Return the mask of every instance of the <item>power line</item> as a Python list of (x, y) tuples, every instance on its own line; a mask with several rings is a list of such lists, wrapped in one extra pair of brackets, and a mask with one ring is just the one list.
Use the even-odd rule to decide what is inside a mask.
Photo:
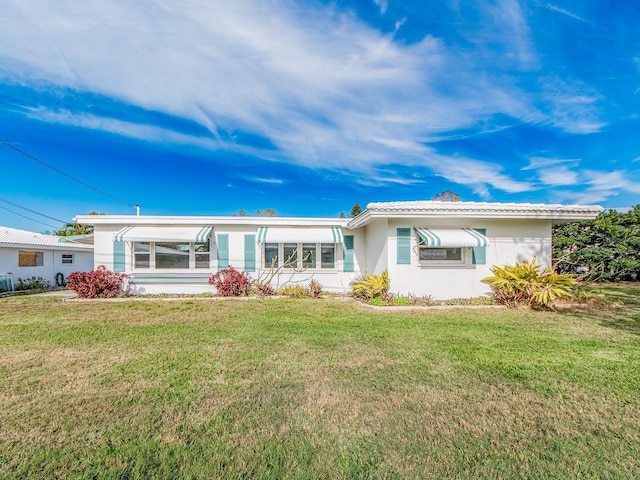
[(0, 201), (30, 212), (35, 214), (55, 221), (64, 224), (69, 223), (67, 222), (47, 215), (28, 208), (7, 200), (0, 197)]
[(133, 207), (137, 205), (128, 203), (115, 197), (92, 186), (82, 181), (35, 157), (1, 139), (0, 138), (0, 143), (11, 149), (32, 160), (84, 186), (96, 192), (113, 200), (126, 206)]
[(54, 226), (40, 221), (27, 216), (21, 214), (5, 207), (1, 205), (0, 204), (0, 208), (5, 210), (9, 212), (24, 218), (34, 222), (39, 223), (46, 226), (54, 228), (59, 228), (58, 226)]

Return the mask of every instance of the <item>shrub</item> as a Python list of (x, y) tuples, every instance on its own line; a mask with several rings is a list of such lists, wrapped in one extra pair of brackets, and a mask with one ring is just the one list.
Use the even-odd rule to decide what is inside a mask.
[(39, 276), (32, 276), (31, 278), (25, 279), (19, 278), (14, 288), (16, 291), (35, 290), (49, 289), (51, 286), (50, 282)]
[(310, 295), (314, 298), (320, 298), (323, 286), (318, 280), (314, 279), (312, 279), (309, 283), (308, 287), (309, 289)]
[(381, 307), (386, 306), (388, 306), (388, 303), (380, 297), (374, 297), (368, 300), (367, 301), (368, 306), (369, 305)]
[(240, 272), (230, 265), (229, 267), (218, 272), (212, 275), (209, 280), (209, 284), (215, 287), (218, 294), (222, 296), (235, 296), (248, 295), (252, 282), (248, 273), (246, 272)]
[(387, 299), (390, 282), (388, 271), (386, 270), (380, 275), (375, 275), (369, 274), (352, 283), (352, 292), (354, 297), (365, 300), (366, 301), (376, 297), (380, 297), (384, 300)]
[(413, 305), (413, 301), (410, 298), (406, 297), (396, 297), (392, 299), (392, 302), (394, 306), (409, 306)]
[(125, 287), (128, 277), (125, 273), (120, 273), (107, 270), (104, 266), (99, 266), (95, 271), (83, 272), (74, 272), (69, 275), (67, 279), (67, 286), (76, 292), (80, 297), (87, 298), (106, 298), (119, 296), (128, 294), (128, 290)]
[(507, 265), (500, 267), (494, 265), (491, 270), (494, 275), (481, 280), (490, 285), (496, 299), (500, 304), (510, 306), (526, 305), (536, 308), (549, 308), (554, 300), (571, 297), (572, 289), (576, 282), (575, 278), (571, 275), (565, 274), (559, 274), (548, 268), (541, 272), (534, 256), (531, 262), (525, 260), (521, 264)]
[(280, 295), (288, 296), (294, 298), (301, 298), (308, 297), (310, 294), (309, 290), (305, 287), (301, 285), (287, 285), (279, 290)]
[(273, 296), (276, 293), (274, 288), (270, 284), (261, 282), (253, 282), (251, 289), (254, 294), (259, 297)]

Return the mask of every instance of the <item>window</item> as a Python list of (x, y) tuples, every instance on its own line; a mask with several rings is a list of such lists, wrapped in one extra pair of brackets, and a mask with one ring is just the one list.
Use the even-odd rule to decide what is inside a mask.
[(210, 251), (209, 242), (205, 242), (203, 243), (195, 243), (195, 249), (194, 247), (195, 255), (195, 269), (202, 268), (206, 269), (210, 268)]
[(419, 254), (419, 259), (422, 261), (462, 261), (462, 248), (440, 248), (420, 247)]
[(316, 244), (302, 244), (302, 260), (303, 268), (316, 268)]
[(335, 268), (336, 258), (336, 248), (335, 244), (304, 243), (299, 244), (293, 243), (278, 244), (274, 243), (268, 243), (263, 246), (264, 268), (271, 268), (271, 266), (281, 266), (284, 264), (287, 268), (322, 269), (330, 269)]
[(335, 268), (335, 244), (321, 244), (321, 268)]
[(74, 254), (62, 254), (62, 259), (61, 263), (64, 265), (73, 265), (74, 261)]
[(185, 269), (189, 269), (190, 243), (173, 243), (155, 242), (155, 266), (159, 269), (176, 269), (180, 268)]
[(298, 264), (297, 255), (297, 244), (284, 244), (283, 249), (283, 263), (287, 265), (288, 267), (297, 268), (297, 262)]
[(18, 264), (22, 267), (43, 266), (44, 252), (26, 251), (19, 251), (18, 253), (19, 255)]
[(146, 242), (134, 242), (134, 268), (150, 268), (150, 243)]
[(264, 248), (265, 254), (265, 268), (278, 267), (279, 265), (278, 257), (279, 245), (274, 243), (269, 244), (265, 244)]

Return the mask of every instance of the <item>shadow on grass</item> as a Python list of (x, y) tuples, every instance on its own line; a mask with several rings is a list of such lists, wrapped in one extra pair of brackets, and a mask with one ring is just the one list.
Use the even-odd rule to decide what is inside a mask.
[(588, 287), (589, 291), (605, 295), (607, 300), (616, 304), (622, 304), (621, 308), (608, 307), (606, 306), (601, 310), (590, 312), (571, 314), (577, 317), (582, 317), (586, 316), (595, 317), (599, 317), (601, 325), (620, 330), (636, 335), (640, 335), (640, 283), (635, 284), (613, 285), (593, 285)]

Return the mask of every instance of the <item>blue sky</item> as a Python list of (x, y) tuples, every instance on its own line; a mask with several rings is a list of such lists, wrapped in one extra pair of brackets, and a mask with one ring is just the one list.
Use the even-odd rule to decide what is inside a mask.
[[(0, 0), (0, 139), (115, 198), (105, 197), (0, 144), (0, 198), (62, 221), (90, 211), (133, 215), (137, 203), (145, 215), (225, 215), (274, 208), (280, 216), (337, 216), (357, 202), (430, 199), (442, 190), (456, 191), (463, 200), (598, 204), (611, 208), (640, 204), (640, 3), (635, 0), (528, 1), (506, 0), (215, 1), (35, 0)], [(18, 216), (7, 209), (56, 227), (60, 223), (0, 201), (0, 225), (43, 231), (52, 228)]]

